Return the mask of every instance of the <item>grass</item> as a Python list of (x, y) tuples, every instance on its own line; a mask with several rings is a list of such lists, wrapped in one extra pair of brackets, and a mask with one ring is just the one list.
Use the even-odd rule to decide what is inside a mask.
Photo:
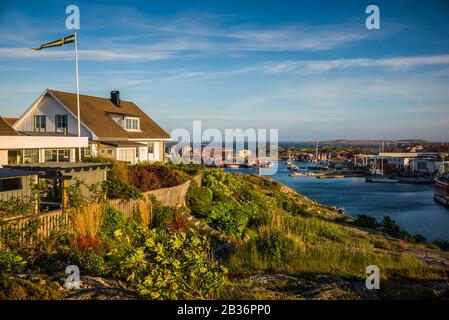
[(104, 205), (95, 203), (93, 203), (77, 208), (71, 209), (70, 216), (73, 225), (73, 229), (76, 235), (84, 237), (95, 238), (98, 234), (100, 230), (102, 223), (104, 211)]
[(151, 201), (147, 200), (140, 200), (138, 204), (137, 212), (138, 214), (137, 220), (139, 221), (142, 227), (147, 228), (151, 225), (152, 221), (153, 211), (153, 205)]
[[(409, 242), (386, 236), (379, 231), (360, 228), (347, 225), (354, 220), (347, 216), (343, 216), (334, 208), (321, 205), (310, 199), (271, 179), (252, 175), (233, 174), (227, 173), (225, 177), (220, 177), (221, 172), (216, 180), (226, 181), (226, 197), (214, 201), (215, 206), (220, 201), (229, 201), (230, 196), (242, 204), (250, 199), (257, 202), (257, 207), (264, 213), (258, 224), (249, 224), (244, 232), (244, 243), (238, 246), (227, 262), (230, 274), (235, 276), (262, 273), (282, 273), (294, 276), (309, 274), (326, 274), (346, 279), (359, 280), (366, 279), (366, 266), (377, 265), (381, 271), (381, 277), (384, 281), (394, 279), (408, 280), (445, 281), (449, 279), (447, 270), (427, 264), (418, 258), (414, 251), (429, 249), (429, 246)], [(214, 194), (225, 191), (215, 189), (209, 182), (208, 186)], [(241, 190), (246, 190), (247, 194), (242, 195)], [(223, 185), (218, 184), (217, 188), (223, 189)]]

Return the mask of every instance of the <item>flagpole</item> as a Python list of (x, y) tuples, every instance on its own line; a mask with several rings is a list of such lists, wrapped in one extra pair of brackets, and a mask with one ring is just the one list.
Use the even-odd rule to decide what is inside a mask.
[[(80, 106), (79, 91), (79, 87), (78, 66), (78, 46), (77, 33), (76, 28), (74, 33), (75, 41), (75, 59), (76, 79), (76, 84), (77, 104), (77, 127), (78, 137), (81, 137), (80, 124)], [(81, 147), (79, 147), (78, 150), (78, 158), (80, 162), (81, 160)]]

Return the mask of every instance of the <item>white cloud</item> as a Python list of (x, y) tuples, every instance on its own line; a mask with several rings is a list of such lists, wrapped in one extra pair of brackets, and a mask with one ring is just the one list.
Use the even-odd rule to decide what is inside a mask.
[(350, 59), (324, 60), (303, 60), (293, 61), (271, 62), (266, 63), (258, 67), (258, 70), (268, 74), (284, 74), (288, 73), (311, 74), (322, 73), (337, 70), (346, 70), (358, 68), (374, 68), (379, 67), (394, 70), (404, 70), (426, 66), (439, 65), (449, 65), (449, 55), (436, 55), (432, 56), (400, 57), (395, 57), (380, 59), (368, 59), (364, 58)]
[[(154, 52), (141, 48), (129, 48), (125, 51), (107, 50), (79, 50), (79, 56), (80, 60), (103, 61), (151, 61), (168, 59), (172, 54), (169, 52), (162, 52), (164, 51)], [(33, 51), (29, 48), (19, 47), (14, 48), (0, 48), (0, 60), (35, 59), (44, 59), (59, 60), (74, 59), (74, 51), (70, 50), (49, 49), (45, 49), (38, 51)]]
[[(390, 31), (374, 36), (358, 25), (346, 23), (342, 24), (314, 26), (301, 24), (280, 25), (267, 27), (255, 24), (245, 24), (229, 17), (212, 13), (186, 12), (174, 17), (155, 17), (142, 14), (131, 9), (122, 8), (116, 19), (105, 26), (104, 18), (91, 15), (84, 18), (87, 27), (80, 38), (82, 58), (95, 61), (149, 61), (176, 57), (189, 58), (201, 56), (228, 56), (258, 52), (296, 52), (329, 50), (355, 42), (387, 36)], [(22, 15), (15, 17), (9, 17), (7, 25), (0, 21), (0, 39), (12, 46), (0, 48), (0, 59), (28, 59), (36, 57), (25, 50), (26, 46), (36, 45), (46, 41), (54, 40), (54, 33), (49, 33), (49, 28), (34, 27), (42, 23), (36, 23), (35, 18)], [(71, 54), (59, 49), (53, 48), (41, 55), (48, 59), (65, 59)], [(94, 33), (100, 26), (108, 28), (108, 37), (96, 37)], [(95, 11), (102, 11), (100, 7)]]

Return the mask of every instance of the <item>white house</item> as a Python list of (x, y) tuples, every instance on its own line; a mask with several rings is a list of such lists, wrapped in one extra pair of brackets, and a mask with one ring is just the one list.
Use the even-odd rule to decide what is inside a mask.
[[(133, 103), (128, 101), (120, 101), (119, 91), (111, 91), (111, 99), (84, 95), (80, 95), (80, 112), (81, 136), (89, 138), (89, 144), (82, 152), (82, 156), (101, 155), (119, 160), (133, 163), (141, 161), (164, 161), (164, 142), (170, 140), (170, 135)], [(13, 125), (13, 128), (21, 134), (35, 137), (64, 136), (77, 136), (77, 105), (76, 94), (47, 89), (22, 115)]]
[(77, 148), (88, 148), (88, 137), (48, 135), (44, 136), (33, 136), (22, 134), (14, 129), (4, 118), (0, 117), (0, 165), (14, 164), (14, 165), (31, 163), (58, 162), (75, 162), (76, 158)]

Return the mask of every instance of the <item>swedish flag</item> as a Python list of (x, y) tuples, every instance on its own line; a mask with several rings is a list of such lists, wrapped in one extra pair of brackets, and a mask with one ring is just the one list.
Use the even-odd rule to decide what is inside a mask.
[(43, 44), (38, 48), (31, 48), (31, 50), (40, 50), (46, 48), (54, 47), (58, 46), (62, 46), (62, 45), (75, 42), (75, 35), (70, 35), (70, 36), (48, 43)]

